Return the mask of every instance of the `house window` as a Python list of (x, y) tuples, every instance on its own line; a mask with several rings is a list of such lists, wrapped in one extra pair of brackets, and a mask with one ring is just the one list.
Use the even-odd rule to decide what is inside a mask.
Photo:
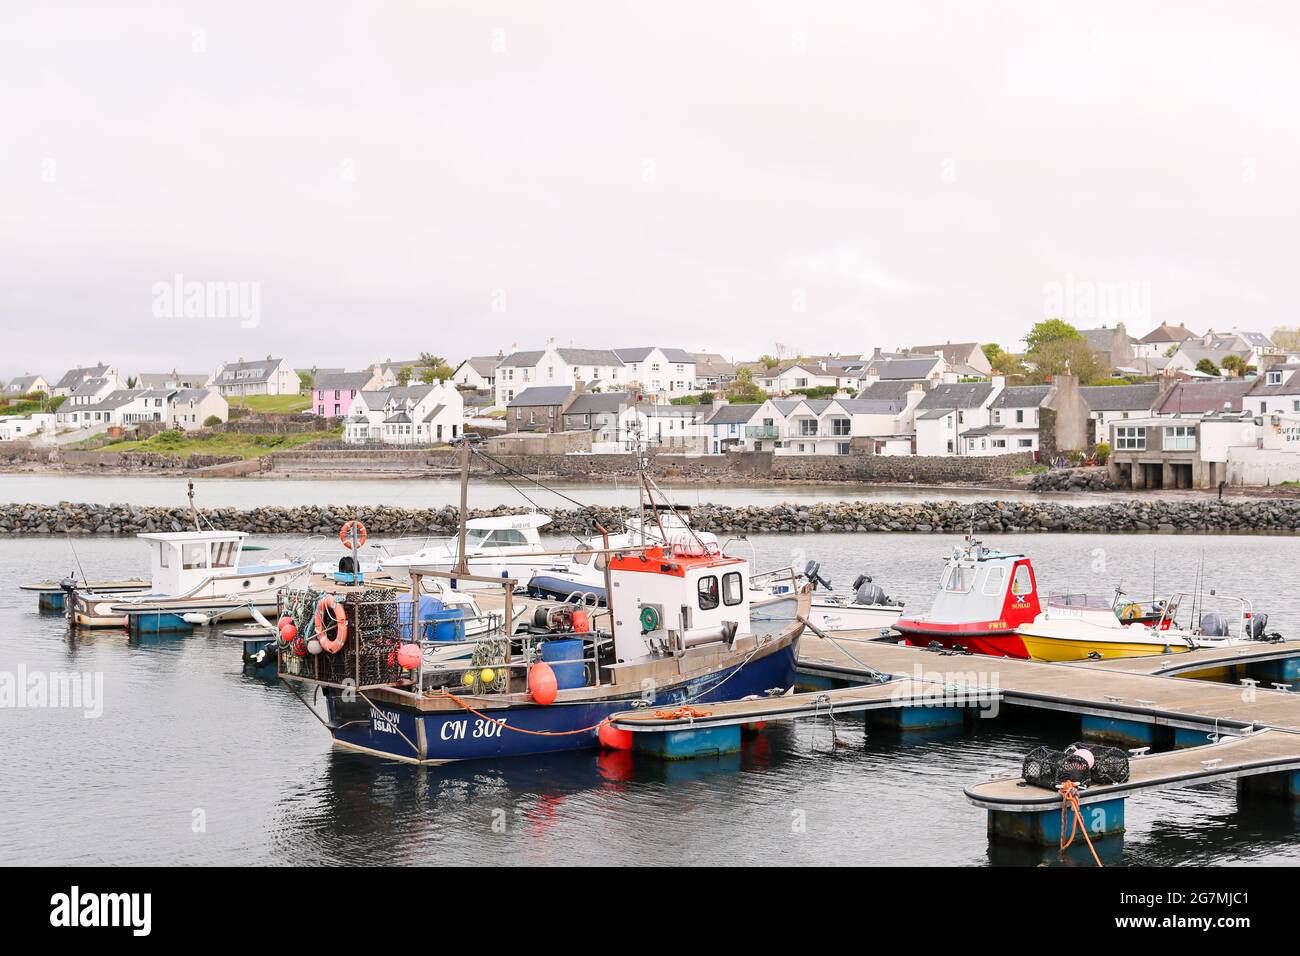
[(846, 442), (837, 443), (837, 454), (842, 455), (846, 455), (850, 454), (850, 443)]
[(1280, 385), (1282, 382), (1282, 373), (1279, 371), (1269, 371), (1267, 374), (1267, 385)]
[(800, 419), (800, 430), (799, 434), (803, 436), (816, 436), (818, 432), (818, 424), (816, 420), (812, 419)]
[(698, 583), (698, 598), (699, 608), (706, 611), (715, 609), (719, 606), (718, 579), (715, 575), (708, 575), (701, 578)]
[(1015, 419), (1017, 423), (1023, 423), (1024, 419), (1024, 409), (1017, 409), (1016, 412), (1016, 419)]
[(1166, 426), (1164, 430), (1164, 450), (1171, 451), (1194, 451), (1196, 447), (1195, 426)]
[(1032, 448), (1033, 444), (1033, 439), (1027, 438), (1023, 438), (1018, 440), (1018, 447), (1025, 448)]
[(832, 434), (836, 436), (847, 436), (851, 434), (851, 421), (846, 418), (836, 418), (831, 421), (832, 427)]
[(1115, 429), (1117, 450), (1146, 450), (1146, 428), (1141, 426), (1120, 426)]

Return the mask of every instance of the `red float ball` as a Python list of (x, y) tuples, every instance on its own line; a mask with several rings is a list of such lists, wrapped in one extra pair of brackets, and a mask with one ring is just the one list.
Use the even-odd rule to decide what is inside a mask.
[(588, 633), (591, 629), (590, 616), (588, 612), (582, 609), (573, 611), (572, 622), (572, 628), (575, 633)]
[(544, 662), (537, 662), (532, 665), (528, 672), (528, 685), (530, 694), (535, 702), (542, 705), (549, 705), (555, 701), (558, 691), (558, 684), (552, 668)]
[(286, 643), (292, 643), (297, 635), (297, 629), (292, 619), (287, 618), (280, 620), (279, 634), (282, 641)]
[(631, 750), (633, 745), (632, 731), (626, 730), (614, 727), (608, 719), (599, 725), (598, 732), (598, 739), (601, 745), (607, 749), (616, 750)]
[(413, 643), (406, 643), (401, 646), (397, 653), (397, 662), (403, 669), (410, 670), (414, 670), (418, 668), (422, 661), (422, 653), (420, 645)]

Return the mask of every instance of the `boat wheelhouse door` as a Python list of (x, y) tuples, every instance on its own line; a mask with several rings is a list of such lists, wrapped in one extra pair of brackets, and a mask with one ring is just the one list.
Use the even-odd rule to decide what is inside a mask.
[(1013, 565), (1006, 592), (1002, 617), (1014, 626), (1032, 621), (1040, 612), (1040, 602), (1031, 561), (1027, 558), (1019, 558)]

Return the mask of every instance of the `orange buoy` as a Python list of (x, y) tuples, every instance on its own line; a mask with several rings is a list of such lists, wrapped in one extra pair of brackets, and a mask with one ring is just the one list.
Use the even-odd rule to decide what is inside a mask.
[(418, 668), (422, 661), (422, 652), (419, 644), (408, 643), (402, 645), (398, 651), (397, 656), (397, 662), (403, 669), (410, 670), (414, 670)]
[(576, 633), (586, 633), (590, 631), (591, 627), (591, 623), (589, 613), (585, 610), (580, 609), (574, 611), (572, 617), (572, 630)]
[(279, 633), (281, 641), (285, 643), (292, 643), (297, 635), (297, 630), (296, 626), (291, 618), (284, 618), (280, 620)]
[(613, 750), (631, 750), (633, 745), (633, 736), (631, 731), (614, 727), (610, 721), (607, 719), (598, 726), (598, 740), (603, 747)]
[(549, 705), (555, 701), (558, 691), (557, 681), (553, 670), (548, 664), (539, 661), (533, 664), (528, 670), (528, 681), (529, 693), (535, 702), (542, 705)]

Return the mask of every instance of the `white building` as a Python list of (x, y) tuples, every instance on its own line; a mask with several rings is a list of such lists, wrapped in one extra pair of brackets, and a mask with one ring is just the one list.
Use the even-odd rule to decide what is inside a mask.
[(464, 401), (455, 385), (448, 382), (412, 385), (360, 392), (353, 401), (345, 424), (344, 441), (351, 443), (381, 443), (403, 445), (435, 444), (448, 442), (460, 436), (464, 426)]
[(695, 392), (696, 370), (696, 361), (694, 356), (683, 349), (652, 346), (635, 348), (615, 349), (614, 353), (624, 365), (624, 381), (637, 387), (638, 391), (648, 399), (666, 400)]
[(735, 450), (744, 450), (746, 440), (746, 430), (762, 407), (760, 404), (730, 404), (724, 403), (710, 406), (711, 412), (705, 423), (705, 431), (708, 454), (720, 454)]
[(52, 433), (56, 427), (56, 415), (49, 413), (34, 413), (26, 416), (7, 416), (0, 419), (0, 441), (6, 442), (29, 439), (45, 433)]
[(1242, 408), (1256, 415), (1300, 413), (1300, 365), (1284, 364), (1270, 366), (1258, 376), (1250, 389), (1242, 399)]
[(624, 364), (614, 351), (598, 349), (557, 348), (553, 337), (541, 351), (513, 351), (498, 363), (494, 385), (496, 406), (505, 408), (519, 394), (529, 387), (574, 386), (582, 381), (588, 388), (600, 387), (602, 391), (621, 390), (628, 382)]
[(172, 427), (187, 431), (204, 427), (209, 418), (216, 417), (223, 423), (229, 420), (229, 403), (214, 386), (206, 388), (181, 388), (172, 392), (167, 410), (167, 420)]
[(960, 383), (943, 383), (930, 390), (915, 408), (916, 454), (920, 456), (937, 456), (962, 455), (966, 453), (964, 437), (968, 431), (985, 428), (990, 422), (990, 406), (1004, 387), (1004, 378), (996, 375), (992, 382)]
[(1084, 386), (1078, 390), (1088, 406), (1093, 429), (1093, 441), (1097, 443), (1107, 442), (1112, 422), (1135, 418), (1143, 418), (1152, 416), (1161, 392), (1161, 386), (1153, 383), (1145, 384), (1105, 386)]
[(222, 365), (213, 379), (221, 394), (229, 400), (251, 395), (297, 395), (301, 390), (301, 381), (297, 373), (285, 359), (268, 356), (264, 360), (247, 362), (242, 359)]
[(494, 390), (497, 364), (504, 358), (499, 354), (494, 356), (479, 356), (466, 359), (457, 366), (452, 375), (452, 381), (459, 386), (479, 390)]
[(6, 395), (11, 397), (29, 394), (39, 394), (50, 395), (52, 386), (39, 374), (33, 375), (29, 373), (13, 379), (6, 384), (4, 390)]
[(88, 381), (97, 380), (105, 380), (111, 382), (113, 388), (120, 388), (125, 386), (120, 379), (117, 367), (101, 363), (95, 366), (70, 369), (53, 387), (52, 396), (70, 396), (81, 386)]

